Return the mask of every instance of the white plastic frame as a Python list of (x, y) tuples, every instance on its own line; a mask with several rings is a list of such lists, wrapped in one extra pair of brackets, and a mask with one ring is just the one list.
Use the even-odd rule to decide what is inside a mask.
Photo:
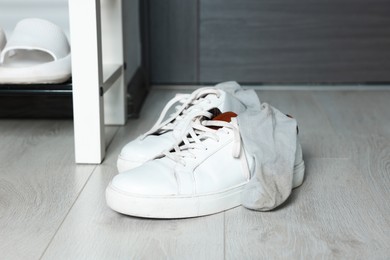
[(100, 164), (104, 158), (106, 147), (104, 128), (105, 123), (113, 125), (125, 125), (127, 116), (126, 91), (124, 83), (123, 60), (122, 10), (121, 0), (69, 0), (69, 11), (70, 33), (72, 53), (73, 106), (74, 121), (75, 155), (76, 163), (91, 164)]

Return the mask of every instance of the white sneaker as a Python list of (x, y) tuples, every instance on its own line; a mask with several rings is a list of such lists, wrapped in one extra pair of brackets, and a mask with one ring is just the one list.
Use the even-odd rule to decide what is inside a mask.
[[(251, 177), (254, 169), (253, 158), (247, 155), (241, 141), (236, 115), (232, 112), (224, 113), (210, 120), (200, 120), (204, 118), (212, 118), (211, 112), (199, 112), (199, 116), (191, 123), (191, 127), (180, 145), (176, 145), (170, 152), (166, 152), (164, 157), (147, 162), (139, 167), (115, 176), (106, 191), (106, 198), (108, 206), (118, 212), (128, 215), (151, 218), (183, 218), (207, 215), (223, 211), (241, 205), (241, 193)], [(301, 148), (298, 143), (293, 180), (293, 187), (299, 186), (303, 180), (304, 169)]]
[[(192, 118), (191, 113), (196, 113), (199, 111), (207, 111), (213, 108), (217, 108), (223, 111), (234, 111), (241, 112), (246, 108), (233, 94), (237, 91), (243, 91), (239, 85), (235, 82), (225, 82), (213, 87), (200, 88), (191, 94), (186, 95), (182, 94), (178, 95), (168, 102), (154, 126), (147, 132), (141, 136), (125, 145), (121, 151), (117, 161), (117, 167), (119, 172), (123, 172), (137, 167), (161, 154), (163, 151), (171, 149), (173, 145), (182, 139)], [(169, 109), (178, 102), (182, 104), (176, 107), (176, 112), (171, 115), (167, 119), (163, 121)]]

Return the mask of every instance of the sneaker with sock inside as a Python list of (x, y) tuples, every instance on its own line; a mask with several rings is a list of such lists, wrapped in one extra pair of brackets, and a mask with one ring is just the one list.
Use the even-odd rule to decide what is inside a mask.
[[(245, 106), (234, 96), (237, 91), (245, 91), (235, 82), (226, 82), (218, 84), (214, 87), (207, 87), (198, 89), (191, 94), (180, 94), (176, 96), (167, 103), (159, 118), (152, 128), (144, 134), (124, 146), (119, 154), (117, 162), (117, 167), (119, 172), (123, 172), (137, 167), (161, 154), (165, 150), (171, 149), (174, 144), (181, 140), (192, 118), (191, 113), (196, 113), (199, 111), (207, 111), (213, 108), (217, 108), (223, 111), (235, 111), (240, 112), (244, 110)], [(176, 111), (165, 119), (167, 112), (176, 105), (174, 104), (180, 104), (176, 106)]]
[[(241, 140), (238, 122), (235, 113), (231, 112), (221, 113), (216, 115), (207, 111), (198, 111), (198, 114), (192, 114), (193, 118), (182, 141), (174, 146), (172, 150), (164, 152), (161, 157), (147, 162), (141, 166), (117, 175), (113, 179), (106, 189), (106, 200), (109, 207), (118, 212), (128, 215), (149, 218), (183, 218), (200, 216), (212, 214), (227, 210), (241, 205), (241, 193), (253, 174), (254, 168), (253, 159), (246, 152)], [(297, 146), (292, 188), (298, 187), (302, 183), (304, 171), (301, 147), (297, 141)], [(214, 113), (219, 110), (213, 110)]]

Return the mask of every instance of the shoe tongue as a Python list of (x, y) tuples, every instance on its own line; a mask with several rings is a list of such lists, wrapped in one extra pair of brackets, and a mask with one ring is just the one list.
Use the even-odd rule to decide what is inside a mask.
[(230, 111), (222, 113), (219, 108), (214, 108), (207, 111), (209, 112), (213, 115), (212, 116), (210, 120), (220, 121), (231, 122), (231, 118), (233, 117), (237, 117), (237, 114), (233, 112)]
[(237, 117), (237, 114), (233, 112), (225, 112), (223, 113), (222, 113), (213, 117), (212, 120), (219, 121), (231, 122), (231, 118), (236, 117)]
[[(233, 112), (228, 112), (220, 113), (222, 112), (218, 109), (216, 109), (208, 112), (210, 112), (213, 114), (212, 121), (220, 121), (231, 122), (231, 118), (236, 117), (237, 117), (237, 114)], [(207, 126), (210, 128), (216, 130), (222, 127), (214, 126)]]

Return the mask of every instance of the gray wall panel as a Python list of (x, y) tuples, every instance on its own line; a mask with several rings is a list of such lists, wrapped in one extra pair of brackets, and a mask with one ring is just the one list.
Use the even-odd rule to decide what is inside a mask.
[(301, 82), (367, 82), (390, 81), (390, 1), (386, 0), (294, 0), (200, 0), (200, 82), (215, 82), (234, 79), (243, 82), (251, 83), (268, 82), (284, 82), (288, 83)]
[(150, 41), (151, 73), (152, 83), (196, 83), (198, 79), (198, 6), (197, 0), (150, 0), (150, 23)]
[(125, 83), (127, 84), (131, 79), (138, 68), (141, 64), (140, 26), (139, 2), (144, 0), (125, 0), (122, 7), (123, 19), (123, 25), (124, 47), (124, 60), (127, 64), (127, 68), (125, 72)]

